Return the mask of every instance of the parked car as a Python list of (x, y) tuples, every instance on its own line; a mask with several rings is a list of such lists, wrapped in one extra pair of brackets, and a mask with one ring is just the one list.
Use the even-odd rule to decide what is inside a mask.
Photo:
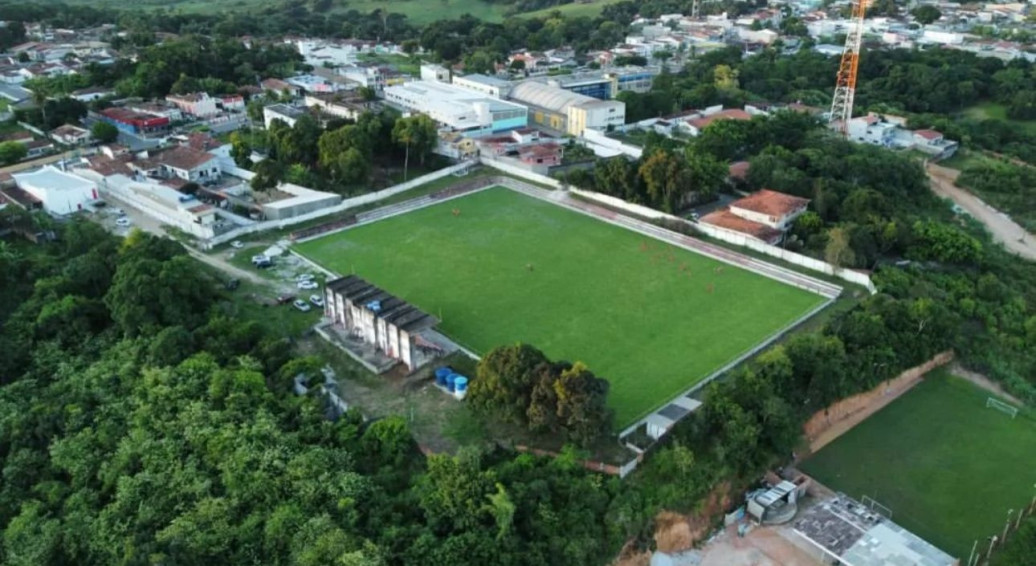
[(324, 301), (323, 297), (317, 294), (314, 294), (309, 297), (309, 301), (315, 306), (320, 307), (324, 307)]
[(315, 278), (314, 275), (308, 273), (304, 273), (297, 276), (296, 280), (300, 282), (313, 280)]
[(285, 304), (291, 302), (295, 300), (295, 296), (290, 294), (285, 294), (277, 297), (276, 300), (277, 304)]
[(230, 246), (235, 249), (240, 249), (244, 247), (243, 243), (238, 240), (236, 240), (232, 242), (231, 241)]
[(311, 306), (306, 302), (300, 299), (294, 301), (293, 306), (297, 309), (302, 312), (307, 312), (311, 310)]
[(129, 227), (132, 223), (130, 219), (126, 217), (121, 217), (116, 220), (115, 224), (120, 227)]
[(306, 290), (311, 290), (319, 288), (319, 284), (315, 281), (309, 280), (304, 281), (300, 281), (297, 285), (299, 289)]
[(252, 256), (251, 261), (254, 265), (255, 264), (261, 261), (269, 259), (268, 257), (262, 254)]
[(273, 259), (265, 255), (260, 254), (252, 257), (251, 261), (254, 266), (258, 268), (265, 268), (273, 266)]

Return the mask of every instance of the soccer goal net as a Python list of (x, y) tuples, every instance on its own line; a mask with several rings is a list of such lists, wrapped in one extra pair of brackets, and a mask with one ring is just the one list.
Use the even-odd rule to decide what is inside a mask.
[(1018, 408), (992, 397), (988, 397), (986, 404), (986, 408), (990, 408), (995, 409), (1010, 415), (1012, 419), (1016, 417), (1018, 412)]

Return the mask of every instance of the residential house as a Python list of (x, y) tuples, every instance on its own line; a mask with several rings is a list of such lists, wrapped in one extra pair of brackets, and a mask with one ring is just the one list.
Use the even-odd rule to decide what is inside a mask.
[(302, 95), (302, 89), (298, 86), (276, 78), (269, 78), (261, 82), (261, 87), (264, 92), (273, 93), (279, 96), (286, 95), (292, 97), (297, 97)]
[(562, 164), (563, 154), (563, 147), (559, 144), (555, 142), (547, 142), (521, 147), (518, 151), (518, 157), (521, 162), (527, 165), (534, 166), (544, 166), (548, 167)]
[(452, 159), (463, 160), (473, 158), (479, 154), (479, 149), (474, 138), (469, 137), (460, 132), (447, 131), (439, 132), (439, 137), (435, 153)]
[(90, 140), (90, 132), (86, 129), (68, 124), (66, 124), (51, 131), (49, 135), (54, 140), (65, 145), (78, 146), (85, 144)]
[(720, 106), (707, 109), (683, 121), (680, 125), (680, 129), (692, 136), (698, 136), (707, 127), (716, 121), (727, 120), (750, 120), (753, 116), (744, 110), (738, 109), (724, 109)]
[(266, 128), (269, 129), (275, 120), (279, 120), (290, 126), (294, 126), (297, 120), (307, 112), (302, 109), (284, 104), (273, 104), (263, 108), (264, 123)]
[(304, 98), (305, 107), (317, 108), (324, 113), (336, 117), (355, 120), (365, 112), (375, 109), (379, 104), (374, 101), (369, 101), (356, 94), (338, 93), (334, 94), (307, 94)]
[(104, 87), (90, 87), (71, 92), (70, 97), (85, 103), (92, 102), (104, 98), (115, 96), (115, 91), (112, 89)]
[(135, 134), (158, 134), (168, 131), (170, 127), (170, 118), (132, 110), (125, 108), (107, 108), (97, 112), (95, 116), (99, 119), (115, 126), (120, 130)]
[(164, 99), (169, 103), (173, 104), (185, 114), (199, 118), (205, 118), (217, 115), (220, 111), (217, 107), (217, 99), (209, 96), (206, 92), (178, 95), (170, 94)]
[(52, 141), (44, 139), (30, 141), (24, 144), (27, 150), (27, 159), (35, 159), (49, 154), (55, 151), (56, 149)]
[(201, 184), (218, 181), (221, 175), (222, 171), (218, 158), (210, 153), (199, 151), (186, 146), (174, 146), (144, 158), (129, 163), (129, 167), (148, 177), (159, 179), (170, 179), (177, 178)]
[(699, 222), (719, 228), (740, 233), (768, 244), (778, 244), (783, 238), (784, 234), (794, 220), (805, 212), (810, 200), (766, 189), (764, 189), (733, 202), (727, 207), (704, 216)]

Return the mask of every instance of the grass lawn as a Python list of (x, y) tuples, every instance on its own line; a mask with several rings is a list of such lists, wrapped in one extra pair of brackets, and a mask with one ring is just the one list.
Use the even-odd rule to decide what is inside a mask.
[(552, 12), (557, 11), (561, 12), (565, 17), (588, 17), (593, 18), (600, 15), (605, 6), (616, 3), (622, 0), (591, 0), (587, 2), (574, 2), (562, 5), (550, 7), (539, 10), (521, 14), (521, 17), (532, 17), (541, 18), (550, 16)]
[(298, 245), (297, 250), (336, 272), (357, 274), (443, 319), (439, 329), (476, 351), (485, 352), (497, 346), (522, 341), (541, 347), (550, 358), (582, 361), (612, 384), (610, 403), (616, 409), (618, 426), (628, 425), (821, 303), (820, 297), (553, 205), (501, 188), (496, 188)]
[(1013, 420), (1005, 413), (984, 407), (989, 393), (942, 370), (933, 373), (922, 383), (819, 452), (801, 467), (826, 485), (857, 498), (867, 494), (893, 510), (893, 520), (951, 554), (966, 560), (974, 539), (985, 538), (1002, 530), (1008, 509), (1018, 509), (1032, 500), (1036, 476), (1036, 421), (1031, 414), (1020, 414)]
[(999, 103), (989, 102), (985, 102), (968, 108), (963, 112), (966, 117), (982, 120), (987, 119), (992, 119), (1006, 121), (1019, 125), (1030, 133), (1036, 133), (1036, 121), (1030, 120), (1013, 120), (1007, 117), (1007, 109), (1005, 105)]

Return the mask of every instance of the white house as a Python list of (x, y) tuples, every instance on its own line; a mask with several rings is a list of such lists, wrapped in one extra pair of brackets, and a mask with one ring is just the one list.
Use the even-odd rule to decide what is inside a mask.
[(220, 112), (217, 106), (217, 99), (209, 96), (206, 92), (180, 95), (175, 95), (171, 94), (166, 97), (166, 101), (178, 107), (183, 113), (200, 118), (204, 118), (216, 115)]
[(305, 114), (304, 110), (284, 104), (273, 104), (263, 108), (264, 125), (268, 130), (275, 120), (279, 120), (290, 126), (294, 126), (298, 118)]
[(217, 157), (207, 152), (199, 151), (187, 146), (178, 145), (154, 154), (146, 158), (133, 161), (128, 164), (130, 168), (148, 177), (162, 179), (181, 179), (188, 182), (203, 183), (220, 180), (222, 168)]
[(867, 115), (850, 119), (848, 126), (848, 138), (854, 141), (887, 147), (891, 147), (895, 138), (896, 132), (901, 125), (872, 113)]
[(51, 131), (49, 135), (55, 141), (68, 145), (77, 146), (86, 143), (90, 138), (90, 133), (88, 130), (68, 124), (66, 124)]
[(46, 166), (36, 171), (28, 173), (17, 173), (12, 175), (18, 187), (30, 194), (41, 202), (44, 210), (49, 213), (56, 216), (64, 216), (82, 210), (84, 205), (99, 198), (96, 184), (78, 176), (66, 173), (52, 166)]

